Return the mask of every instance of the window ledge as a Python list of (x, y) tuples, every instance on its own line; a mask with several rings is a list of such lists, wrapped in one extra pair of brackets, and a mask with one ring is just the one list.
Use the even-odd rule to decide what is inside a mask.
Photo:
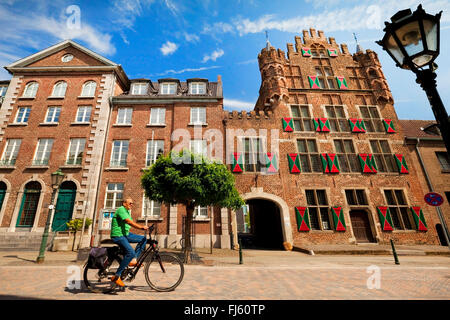
[(442, 168), (441, 173), (450, 173), (450, 169), (443, 169)]
[(127, 167), (108, 167), (104, 169), (107, 171), (127, 171), (130, 169)]
[(33, 100), (36, 98), (34, 97), (26, 97), (22, 96), (17, 98), (20, 100)]
[(62, 169), (82, 169), (82, 165), (80, 164), (66, 164), (59, 167)]
[(164, 124), (150, 124), (150, 123), (145, 126), (150, 127), (166, 127), (166, 126), (165, 122)]
[(95, 98), (95, 96), (78, 96), (77, 99), (91, 99)]
[(191, 221), (196, 222), (208, 222), (212, 219), (208, 218), (193, 218), (193, 220)]
[(111, 126), (116, 127), (132, 127), (132, 124), (114, 124)]
[(46, 123), (45, 122), (43, 123), (39, 123), (39, 126), (56, 126), (60, 123), (56, 122)]
[(31, 165), (29, 166), (24, 167), (27, 169), (49, 169), (49, 165)]
[(29, 124), (27, 123), (9, 123), (8, 126), (26, 126)]
[(163, 218), (159, 217), (150, 217), (144, 218), (146, 217), (140, 217), (136, 219), (138, 220), (137, 221), (141, 222), (150, 221), (156, 221), (160, 222), (163, 221)]
[(92, 123), (88, 122), (73, 122), (69, 124), (72, 125), (77, 125), (81, 126), (85, 125), (89, 125)]
[(0, 170), (12, 170), (16, 169), (16, 166), (12, 165), (0, 165)]
[(46, 99), (53, 99), (51, 100), (55, 99), (55, 100), (59, 99), (63, 99), (66, 97), (64, 96), (50, 96)]
[(208, 124), (206, 123), (188, 123), (188, 126), (208, 126)]

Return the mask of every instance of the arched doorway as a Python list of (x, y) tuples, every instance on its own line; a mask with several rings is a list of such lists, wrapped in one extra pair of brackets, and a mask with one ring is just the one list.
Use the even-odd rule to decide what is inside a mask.
[(5, 182), (1, 181), (0, 182), (0, 211), (1, 209), (2, 208), (6, 193), (7, 189), (7, 186)]
[(238, 224), (243, 221), (244, 228), (240, 227), (239, 237), (243, 248), (248, 249), (260, 249), (283, 250), (283, 234), (281, 222), (280, 210), (276, 203), (265, 199), (251, 199), (246, 201), (248, 210), (248, 212), (244, 209), (237, 213), (238, 217), (241, 211), (243, 213), (239, 219), (237, 216)]
[(70, 221), (72, 217), (75, 201), (77, 188), (74, 182), (70, 181), (66, 181), (61, 184), (58, 194), (58, 197), (55, 209), (52, 225), (52, 231), (66, 231), (68, 228), (66, 223)]
[(41, 191), (41, 184), (36, 181), (31, 181), (26, 184), (24, 189), (24, 193), (22, 199), (17, 220), (16, 227), (22, 228), (28, 228), (33, 227), (34, 222), (40, 197)]

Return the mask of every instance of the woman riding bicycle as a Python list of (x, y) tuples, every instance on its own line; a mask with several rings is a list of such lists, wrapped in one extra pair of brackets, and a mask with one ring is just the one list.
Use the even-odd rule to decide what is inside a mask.
[[(122, 247), (125, 252), (124, 258), (121, 262), (119, 267), (116, 272), (115, 276), (111, 277), (111, 281), (121, 287), (125, 286), (120, 277), (122, 273), (127, 266), (135, 267), (137, 259), (141, 253), (145, 250), (145, 246), (147, 241), (146, 237), (129, 232), (130, 228), (132, 227), (143, 230), (147, 230), (149, 227), (138, 224), (133, 221), (130, 212), (131, 207), (133, 206), (133, 202), (132, 198), (128, 197), (124, 198), (123, 205), (116, 210), (112, 219), (111, 232), (110, 236), (112, 241)], [(133, 248), (129, 243), (138, 243), (135, 250)]]

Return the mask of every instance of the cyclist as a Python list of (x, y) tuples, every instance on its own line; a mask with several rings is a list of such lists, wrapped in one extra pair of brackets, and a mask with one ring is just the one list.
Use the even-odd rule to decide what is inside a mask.
[[(110, 279), (120, 287), (124, 287), (124, 284), (120, 277), (120, 276), (124, 269), (128, 266), (132, 267), (136, 265), (138, 256), (145, 250), (145, 246), (147, 241), (146, 237), (129, 232), (130, 228), (132, 227), (143, 230), (147, 230), (149, 227), (138, 224), (133, 221), (130, 212), (131, 207), (134, 205), (132, 198), (128, 197), (124, 198), (123, 205), (116, 210), (112, 219), (111, 232), (110, 236), (112, 241), (124, 249), (125, 253), (124, 257), (115, 275)], [(129, 243), (138, 243), (135, 250), (133, 248)]]

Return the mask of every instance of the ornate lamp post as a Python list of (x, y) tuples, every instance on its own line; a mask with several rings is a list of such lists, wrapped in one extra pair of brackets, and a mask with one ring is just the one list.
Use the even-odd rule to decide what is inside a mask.
[(419, 5), (416, 11), (412, 12), (408, 9), (397, 12), (391, 19), (391, 23), (385, 21), (385, 35), (382, 40), (376, 42), (387, 52), (400, 68), (410, 70), (416, 74), (416, 82), (420, 84), (422, 88), (426, 93), (434, 114), (448, 153), (450, 154), (450, 128), (448, 115), (436, 87), (436, 73), (437, 65), (433, 62), (439, 54), (440, 44), (440, 19), (442, 11), (435, 15), (428, 14), (423, 10), (422, 5)]
[(36, 263), (40, 263), (44, 262), (45, 256), (45, 250), (47, 242), (50, 223), (51, 218), (55, 208), (54, 201), (54, 200), (57, 188), (58, 189), (64, 178), (64, 174), (62, 173), (60, 169), (59, 169), (51, 174), (52, 187), (52, 191), (51, 202), (49, 206), (49, 210), (45, 227), (40, 248), (39, 256), (37, 258)]

